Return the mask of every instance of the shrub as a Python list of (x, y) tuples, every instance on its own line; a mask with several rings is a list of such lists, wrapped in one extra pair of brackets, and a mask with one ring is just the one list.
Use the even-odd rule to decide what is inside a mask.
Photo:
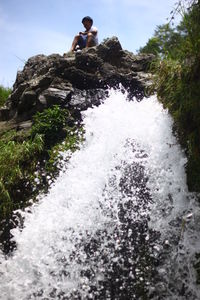
[(0, 107), (2, 107), (5, 103), (7, 99), (11, 92), (11, 89), (10, 88), (6, 88), (2, 86), (0, 86)]
[[(10, 213), (14, 209), (19, 208), (19, 201), (24, 201), (23, 196), (25, 196), (24, 183), (29, 182), (33, 179), (33, 170), (35, 169), (38, 162), (38, 158), (39, 154), (43, 151), (43, 140), (41, 136), (37, 134), (33, 140), (22, 134), (20, 135), (14, 130), (12, 130), (2, 136), (0, 142), (0, 198), (1, 196), (0, 205), (0, 219), (4, 217)], [(22, 189), (24, 195), (19, 197), (19, 200), (16, 194), (20, 192), (20, 189)]]
[(196, 72), (198, 62), (193, 64), (189, 64), (185, 62), (181, 62), (177, 60), (172, 60), (168, 58), (163, 60), (157, 66), (155, 81), (155, 87), (159, 100), (163, 103), (164, 107), (168, 108), (174, 119), (180, 142), (184, 146), (188, 158), (188, 162), (186, 168), (188, 185), (190, 190), (195, 191), (200, 191), (200, 146), (199, 142), (200, 134), (200, 111), (199, 107), (200, 87), (200, 76)]
[(60, 136), (63, 129), (71, 120), (69, 112), (65, 109), (61, 109), (58, 105), (55, 105), (51, 108), (49, 108), (42, 112), (38, 112), (34, 117), (34, 124), (31, 131), (31, 135), (34, 137), (37, 134), (42, 134), (44, 139), (45, 145), (48, 146), (52, 145), (58, 141), (59, 137)]
[[(156, 34), (160, 43), (164, 37), (164, 46), (161, 47), (161, 53), (160, 60), (155, 61), (152, 69), (155, 74), (154, 79), (154, 89), (157, 93), (159, 99), (172, 115), (175, 121), (175, 127), (177, 130), (180, 142), (184, 146), (188, 158), (188, 162), (186, 167), (188, 187), (192, 191), (200, 191), (200, 142), (199, 144), (200, 135), (200, 56), (199, 52), (200, 44), (199, 34), (200, 30), (200, 25), (199, 21), (200, 15), (200, 2), (192, 1), (190, 8), (186, 11), (183, 12), (182, 20), (176, 29), (161, 32), (160, 29), (169, 29), (161, 26)], [(178, 5), (183, 5), (180, 0)]]
[(60, 167), (62, 167), (63, 151), (70, 150), (69, 154), (77, 149), (82, 137), (83, 133), (81, 128), (74, 124), (72, 118), (66, 109), (62, 110), (59, 106), (55, 106), (46, 110), (41, 113), (37, 113), (34, 118), (34, 124), (29, 132), (11, 130), (1, 135), (0, 140), (0, 222), (4, 217), (9, 217), (13, 210), (26, 207), (30, 198), (34, 199), (37, 195), (39, 191), (47, 191), (49, 184), (46, 175), (50, 175), (51, 181), (58, 175)]

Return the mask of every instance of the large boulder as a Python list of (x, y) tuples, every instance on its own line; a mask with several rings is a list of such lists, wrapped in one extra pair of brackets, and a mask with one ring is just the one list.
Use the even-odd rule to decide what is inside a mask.
[(154, 57), (153, 55), (135, 55), (129, 51), (123, 50), (119, 41), (116, 37), (104, 40), (100, 45), (77, 52), (70, 52), (62, 56), (58, 54), (53, 54), (49, 56), (39, 55), (30, 58), (25, 65), (23, 70), (17, 73), (16, 81), (13, 87), (13, 91), (8, 100), (5, 107), (0, 110), (0, 121), (13, 119), (17, 121), (31, 120), (32, 116), (37, 112), (56, 104), (78, 111), (86, 109), (90, 106), (99, 104), (101, 100), (106, 94), (107, 87), (116, 87), (120, 84), (124, 86), (131, 94), (139, 97), (143, 97), (145, 87), (148, 82), (148, 78), (145, 73)]

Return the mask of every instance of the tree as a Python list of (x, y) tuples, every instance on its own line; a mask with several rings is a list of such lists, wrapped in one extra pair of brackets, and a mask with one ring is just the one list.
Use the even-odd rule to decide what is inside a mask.
[[(138, 51), (140, 53), (153, 53), (161, 58), (165, 57), (169, 57), (173, 59), (180, 59), (180, 60), (193, 56), (197, 57), (199, 55), (200, 43), (200, 1), (194, 0), (182, 0), (178, 2), (177, 1), (175, 9), (171, 12), (171, 16), (170, 21), (166, 24), (161, 25), (157, 26), (152, 37), (148, 41), (145, 46), (140, 48)], [(172, 27), (173, 19), (177, 13), (181, 14), (182, 19), (179, 25), (175, 27)]]
[(139, 47), (141, 48), (137, 51), (140, 53), (151, 53), (157, 56), (160, 54), (160, 43), (158, 38), (154, 36), (153, 37), (149, 39), (147, 43), (144, 47)]
[(183, 36), (180, 31), (175, 30), (177, 29), (172, 28), (170, 24), (168, 22), (167, 24), (159, 25), (154, 32), (154, 34), (152, 38), (150, 38), (145, 46), (139, 49), (138, 53), (152, 53), (158, 56), (162, 57), (166, 55), (174, 58), (179, 54), (177, 53), (181, 47), (177, 47), (182, 43), (183, 37)]

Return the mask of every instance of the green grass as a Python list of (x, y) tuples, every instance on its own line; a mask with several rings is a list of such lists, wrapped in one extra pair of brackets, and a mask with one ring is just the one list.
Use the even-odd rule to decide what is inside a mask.
[(34, 124), (31, 131), (31, 135), (34, 136), (39, 133), (43, 135), (44, 141), (46, 146), (48, 147), (52, 145), (56, 142), (57, 142), (64, 128), (70, 123), (71, 117), (69, 111), (65, 109), (61, 109), (58, 105), (54, 105), (53, 108), (46, 109), (45, 111), (36, 113), (34, 117)]
[(0, 221), (5, 218), (9, 217), (14, 210), (21, 208), (26, 207), (30, 198), (35, 198), (39, 191), (47, 191), (49, 183), (47, 179), (47, 175), (53, 180), (58, 175), (63, 162), (63, 151), (70, 150), (68, 157), (69, 158), (71, 153), (77, 149), (83, 138), (83, 130), (75, 124), (73, 119), (68, 111), (57, 106), (54, 106), (46, 110), (41, 113), (37, 113), (34, 118), (34, 123), (30, 131), (22, 131), (10, 130), (2, 134), (0, 138)]
[(24, 134), (20, 134), (14, 130), (5, 133), (1, 138), (0, 143), (0, 192), (1, 196), (0, 203), (0, 219), (4, 218), (12, 212), (12, 210), (16, 209), (20, 207), (20, 202), (24, 200), (22, 196), (18, 196), (24, 192), (24, 196), (26, 194), (25, 190), (25, 183), (32, 181), (32, 177), (33, 172), (37, 165), (39, 154), (43, 151), (43, 147), (44, 143), (41, 135), (37, 134), (32, 141), (29, 137)]
[(196, 70), (200, 69), (200, 64), (198, 60), (192, 64), (188, 64), (184, 62), (180, 62), (179, 60), (173, 60), (168, 58), (163, 60), (157, 64), (155, 80), (154, 86), (159, 99), (172, 115), (175, 123), (175, 128), (178, 134), (179, 140), (186, 152), (188, 158), (188, 162), (186, 167), (187, 179), (189, 190), (200, 192), (200, 112), (200, 74)]
[(179, 1), (176, 5), (178, 12), (181, 7), (182, 14), (180, 23), (173, 29), (169, 23), (157, 27), (153, 37), (147, 42), (146, 46), (139, 50), (149, 53), (157, 53), (157, 58), (152, 65), (152, 71), (154, 74), (154, 87), (147, 92), (156, 91), (159, 99), (168, 110), (174, 118), (175, 126), (180, 142), (185, 149), (188, 160), (186, 168), (188, 188), (192, 191), (200, 192), (200, 50), (200, 40), (199, 36), (200, 28), (200, 1), (191, 1), (188, 10), (184, 5), (184, 1)]
[(7, 99), (11, 92), (11, 89), (10, 88), (6, 88), (0, 85), (0, 107), (2, 107), (5, 103)]

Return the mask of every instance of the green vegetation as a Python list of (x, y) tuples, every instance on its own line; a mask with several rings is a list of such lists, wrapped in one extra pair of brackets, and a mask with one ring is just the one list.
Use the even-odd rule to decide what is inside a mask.
[(192, 1), (191, 7), (185, 10), (180, 0), (176, 9), (183, 14), (180, 24), (174, 28), (169, 24), (158, 26), (153, 36), (144, 47), (139, 49), (139, 52), (153, 53), (157, 56), (153, 65), (152, 63), (152, 72), (155, 74), (154, 79), (154, 89), (157, 93), (159, 99), (172, 115), (175, 121), (175, 129), (177, 130), (180, 141), (186, 151), (188, 162), (186, 167), (188, 186), (191, 191), (200, 191), (200, 50), (200, 5), (199, 1)]
[(2, 107), (5, 103), (7, 99), (11, 92), (11, 89), (10, 88), (6, 88), (0, 85), (0, 107)]
[[(152, 71), (154, 74), (154, 88), (153, 90), (157, 92), (158, 98), (173, 116), (175, 123), (175, 130), (177, 131), (179, 139), (185, 150), (188, 160), (186, 167), (188, 188), (192, 191), (200, 192), (200, 21), (200, 1), (190, 1), (190, 8), (186, 10), (182, 4), (182, 1), (179, 1), (175, 10), (182, 13), (182, 18), (180, 24), (174, 28), (169, 24), (158, 26), (153, 36), (144, 47), (139, 49), (139, 52), (152, 53), (157, 57), (152, 65)], [(194, 264), (196, 271), (196, 283), (200, 285), (200, 253), (196, 253), (196, 260)]]
[(180, 48), (176, 45), (178, 44), (180, 45), (184, 39), (184, 37), (182, 34), (181, 26), (178, 26), (176, 30), (172, 28), (172, 27), (169, 22), (166, 24), (157, 26), (157, 27), (152, 38), (150, 38), (145, 46), (140, 48), (138, 52), (141, 53), (151, 53), (155, 55), (159, 58), (166, 57), (164, 56), (169, 55), (172, 57), (176, 57), (178, 52), (180, 51)]
[(56, 105), (52, 108), (46, 109), (43, 113), (38, 112), (34, 117), (34, 124), (32, 128), (31, 133), (32, 137), (33, 137), (37, 134), (41, 134), (43, 137), (45, 145), (48, 147), (55, 143), (58, 139), (58, 137), (66, 125), (69, 123), (70, 119), (70, 115), (68, 111), (63, 109), (63, 110), (57, 105)]
[[(0, 141), (0, 221), (5, 218), (10, 216), (13, 210), (27, 206), (29, 198), (34, 198), (38, 193), (39, 190), (47, 190), (49, 182), (53, 180), (59, 172), (63, 156), (62, 152), (70, 149), (70, 153), (77, 149), (79, 143), (82, 139), (83, 133), (82, 129), (75, 125), (73, 119), (70, 114), (66, 109), (62, 109), (58, 106), (54, 106), (46, 110), (41, 113), (37, 113), (34, 118), (34, 123), (30, 131), (22, 131), (10, 130), (1, 134)], [(47, 181), (47, 174), (49, 179)]]
[[(24, 190), (24, 197), (26, 194), (26, 182), (30, 182), (32, 178), (32, 173), (37, 164), (38, 155), (43, 149), (43, 143), (42, 139), (40, 135), (36, 135), (32, 141), (25, 136), (20, 135), (15, 131), (13, 130), (3, 135), (0, 141), (0, 190), (1, 195), (0, 202), (0, 218), (4, 218), (11, 213), (13, 209), (20, 207), (21, 197), (21, 191)], [(23, 136), (24, 140), (20, 141)]]

